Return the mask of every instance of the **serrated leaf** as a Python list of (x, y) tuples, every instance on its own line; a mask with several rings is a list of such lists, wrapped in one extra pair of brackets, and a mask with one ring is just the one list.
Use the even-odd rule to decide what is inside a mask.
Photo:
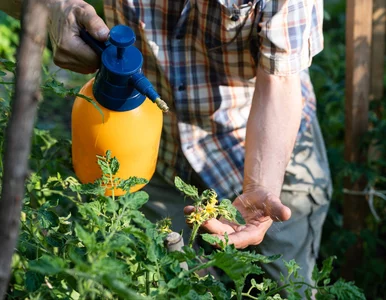
[(56, 256), (52, 256), (44, 255), (39, 258), (40, 259), (29, 261), (29, 264), (30, 270), (38, 272), (45, 275), (53, 275), (62, 272), (66, 267), (66, 262), (61, 258)]
[(239, 218), (238, 218), (242, 223), (238, 223), (241, 224), (245, 224), (245, 222), (243, 218), (236, 208), (229, 199), (222, 199), (218, 207), (219, 213), (226, 219), (233, 222), (237, 221), (237, 216), (239, 213)]
[(213, 262), (211, 264), (221, 269), (233, 280), (240, 290), (243, 288), (245, 281), (247, 275), (253, 275), (251, 274), (259, 275), (264, 273), (260, 267), (245, 260), (241, 252), (234, 253), (218, 252), (212, 256)]
[(115, 158), (117, 157), (113, 157), (110, 162), (110, 167), (112, 175), (114, 175), (118, 172), (120, 165), (117, 159)]
[(235, 218), (237, 223), (241, 225), (245, 225), (246, 223), (245, 219), (243, 217), (240, 212), (236, 209), (236, 218)]
[(53, 232), (54, 233), (50, 233), (46, 238), (47, 243), (52, 246), (60, 248), (61, 247), (65, 244), (65, 239), (64, 241), (62, 235), (58, 234)]
[(74, 192), (85, 195), (102, 195), (105, 193), (106, 187), (102, 185), (101, 184), (100, 180), (98, 180), (93, 183), (89, 183), (77, 185), (70, 185), (70, 189)]
[(200, 199), (198, 193), (198, 189), (195, 187), (184, 182), (180, 177), (176, 176), (174, 182), (175, 185), (177, 189), (184, 193), (187, 196), (191, 197), (195, 202), (200, 201)]
[(138, 210), (141, 207), (148, 201), (149, 197), (149, 196), (146, 192), (142, 191), (139, 191), (131, 194), (127, 194), (119, 199), (120, 203), (126, 206), (130, 209), (134, 210)]
[(110, 197), (106, 197), (106, 211), (114, 213), (115, 212), (119, 209), (119, 204)]
[(148, 180), (144, 178), (132, 177), (129, 178), (124, 180), (122, 180), (118, 183), (117, 188), (121, 189), (125, 191), (129, 192), (131, 188), (137, 185), (147, 184), (148, 182)]
[(44, 275), (43, 275), (40, 273), (33, 271), (27, 271), (25, 275), (25, 283), (26, 289), (30, 292), (34, 292), (39, 289), (41, 285), (44, 281)]
[(96, 243), (96, 238), (94, 233), (87, 232), (82, 226), (77, 223), (75, 225), (75, 232), (80, 241), (87, 247), (91, 249), (92, 249), (95, 247)]
[(291, 276), (293, 274), (294, 277), (297, 278), (298, 272), (298, 271), (300, 268), (300, 267), (296, 262), (294, 259), (292, 259), (288, 262), (284, 260), (284, 264), (287, 269), (288, 273), (288, 276)]
[(210, 234), (204, 233), (206, 234), (201, 234), (201, 238), (208, 243), (214, 245), (219, 245), (223, 244), (223, 242), (219, 237), (215, 236), (214, 236)]
[(150, 298), (142, 296), (131, 289), (127, 287), (127, 283), (124, 281), (124, 278), (120, 279), (117, 278), (112, 275), (104, 275), (102, 278), (103, 283), (108, 287), (115, 293), (123, 299), (136, 299), (140, 300), (145, 299), (150, 299)]
[(322, 269), (319, 271), (317, 266), (315, 264), (315, 266), (312, 273), (312, 279), (317, 283), (329, 277), (330, 274), (333, 268), (332, 263), (333, 265), (333, 260), (337, 257), (333, 256), (328, 258), (323, 261)]
[(61, 97), (64, 97), (68, 95), (68, 91), (66, 87), (64, 87), (64, 84), (54, 79), (50, 80), (52, 81), (47, 81), (43, 86), (42, 84), (42, 89), (45, 90), (54, 92), (57, 95)]
[(58, 226), (59, 222), (59, 218), (58, 217), (54, 212), (45, 210), (39, 210), (38, 213), (38, 221), (41, 227), (45, 229), (47, 229)]
[(0, 58), (0, 65), (3, 65), (5, 69), (6, 70), (12, 72), (14, 72), (16, 67), (16, 63), (6, 59), (2, 58)]
[(346, 282), (342, 279), (339, 279), (329, 290), (330, 294), (334, 295), (338, 300), (357, 300), (355, 299), (361, 300), (365, 300), (366, 298), (361, 289), (360, 289), (352, 282)]

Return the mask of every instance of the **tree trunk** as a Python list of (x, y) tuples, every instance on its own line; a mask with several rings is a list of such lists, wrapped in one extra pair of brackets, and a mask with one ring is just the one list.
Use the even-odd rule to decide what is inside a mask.
[(0, 202), (0, 243), (1, 247), (0, 256), (0, 300), (5, 296), (9, 282), (11, 261), (18, 239), (20, 216), (24, 191), (24, 186), (28, 168), (28, 158), (30, 153), (32, 133), (40, 94), (39, 90), (41, 69), (42, 52), (46, 44), (46, 34), (47, 12), (45, 4), (41, 1), (24, 0), (21, 24), (21, 37), (17, 56), (16, 79), (14, 98), (12, 104), (12, 111), (5, 137), (5, 148), (2, 190)]

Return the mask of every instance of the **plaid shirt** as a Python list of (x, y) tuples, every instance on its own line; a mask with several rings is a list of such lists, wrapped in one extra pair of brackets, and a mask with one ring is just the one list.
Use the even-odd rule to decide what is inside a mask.
[(231, 198), (242, 189), (246, 124), (254, 91), (257, 64), (261, 65), (266, 72), (283, 76), (300, 72), (301, 78), (304, 109), (299, 135), (306, 130), (311, 121), (315, 116), (315, 98), (307, 69), (311, 63), (312, 57), (323, 49), (322, 23), (323, 19), (323, 0), (256, 0), (252, 1), (234, 0), (151, 0), (146, 1), (126, 0), (105, 0), (105, 16), (108, 25), (125, 24), (131, 27), (137, 35), (136, 45), (144, 56), (143, 71), (161, 96), (168, 104), (171, 109), (170, 113), (164, 115), (164, 123), (157, 168), (157, 171), (171, 184), (177, 175), (189, 181), (194, 170), (207, 186), (215, 189), (220, 198)]

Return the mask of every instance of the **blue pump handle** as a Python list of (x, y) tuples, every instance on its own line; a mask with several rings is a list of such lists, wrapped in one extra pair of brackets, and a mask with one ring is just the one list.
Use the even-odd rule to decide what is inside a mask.
[(92, 37), (84, 28), (81, 28), (80, 31), (80, 36), (83, 40), (86, 43), (96, 52), (98, 56), (101, 56), (103, 51), (107, 48), (108, 44), (107, 42), (101, 42)]

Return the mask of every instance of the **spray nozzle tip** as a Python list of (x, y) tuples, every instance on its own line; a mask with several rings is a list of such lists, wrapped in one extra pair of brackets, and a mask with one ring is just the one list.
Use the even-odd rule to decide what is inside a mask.
[(169, 110), (169, 108), (165, 101), (161, 100), (163, 99), (157, 98), (155, 100), (156, 105), (164, 112), (168, 112)]

